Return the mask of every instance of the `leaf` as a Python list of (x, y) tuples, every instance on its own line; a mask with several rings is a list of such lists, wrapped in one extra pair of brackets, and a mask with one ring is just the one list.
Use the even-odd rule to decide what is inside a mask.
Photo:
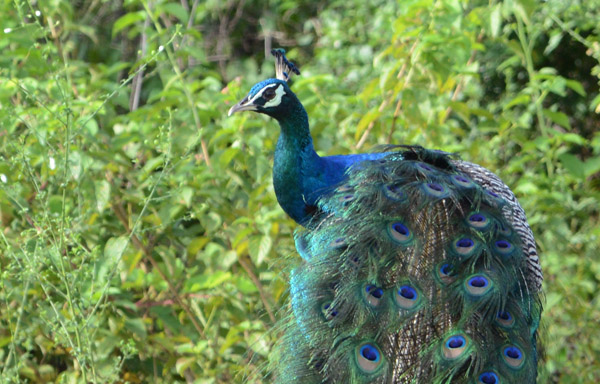
[(80, 178), (82, 171), (83, 168), (82, 163), (82, 158), (80, 153), (78, 152), (72, 152), (69, 156), (68, 164), (71, 175), (72, 176), (74, 180), (78, 180)]
[(179, 21), (183, 24), (187, 23), (189, 16), (187, 11), (179, 4), (172, 2), (168, 2), (170, 3), (162, 4), (158, 7), (166, 13), (176, 17)]
[(219, 161), (220, 165), (226, 168), (229, 164), (236, 156), (240, 151), (240, 149), (238, 148), (229, 148), (220, 156)]
[(147, 337), (147, 333), (145, 325), (142, 319), (140, 318), (136, 318), (134, 319), (125, 319), (124, 324), (127, 329), (131, 332), (136, 335), (141, 339), (145, 339)]
[(584, 173), (586, 178), (593, 175), (598, 172), (600, 171), (600, 156), (598, 156), (593, 158), (589, 159), (584, 162)]
[(361, 118), (361, 119), (357, 125), (355, 135), (355, 140), (359, 140), (364, 131), (370, 123), (376, 120), (381, 114), (381, 113), (376, 110), (372, 110), (368, 112)]
[(258, 292), (258, 290), (255, 284), (248, 278), (244, 276), (239, 276), (237, 279), (236, 284), (235, 284), (237, 288), (241, 293), (246, 294), (250, 294)]
[(586, 96), (586, 93), (582, 85), (579, 81), (573, 80), (566, 80), (566, 86), (570, 88), (577, 93), (582, 96)]
[(269, 236), (264, 235), (261, 239), (259, 247), (259, 251), (257, 257), (257, 265), (261, 265), (268, 254), (271, 249), (272, 245), (272, 240), (270, 236)]
[(112, 35), (114, 37), (122, 30), (138, 22), (144, 21), (146, 17), (145, 11), (140, 10), (140, 11), (128, 13), (121, 17), (113, 24), (113, 28)]
[(546, 47), (544, 50), (544, 54), (547, 55), (549, 54), (558, 46), (562, 39), (563, 35), (561, 32), (555, 32), (550, 38)]
[(96, 206), (98, 212), (102, 213), (106, 207), (110, 199), (110, 183), (106, 180), (102, 180), (100, 181), (95, 181), (94, 184), (95, 188)]
[(48, 208), (50, 213), (55, 215), (57, 216), (61, 214), (62, 212), (62, 205), (63, 201), (62, 196), (56, 195), (52, 195), (48, 200)]
[(264, 235), (259, 237), (255, 236), (251, 238), (249, 246), (249, 252), (253, 260), (256, 265), (261, 265), (264, 261), (272, 246), (272, 239), (268, 236)]
[(197, 237), (192, 240), (188, 245), (187, 247), (187, 251), (189, 255), (194, 256), (199, 253), (210, 240), (210, 239), (211, 238), (202, 236), (203, 237)]
[(182, 357), (178, 359), (177, 360), (175, 366), (176, 371), (180, 376), (185, 377), (185, 371), (189, 368), (195, 363), (196, 363), (197, 359), (196, 357)]
[(188, 209), (191, 205), (192, 200), (194, 192), (194, 190), (190, 187), (182, 187), (178, 194), (179, 200), (179, 202), (184, 204)]
[(155, 306), (150, 308), (150, 313), (154, 314), (157, 318), (161, 320), (165, 326), (167, 328), (176, 334), (182, 331), (182, 327), (180, 321), (174, 315), (174, 309), (169, 307), (161, 306)]
[(571, 126), (567, 115), (561, 112), (552, 111), (547, 109), (543, 109), (543, 115), (547, 117), (553, 122), (569, 130), (571, 130)]
[(587, 144), (587, 140), (581, 136), (575, 133), (564, 133), (556, 136), (559, 141), (571, 143), (579, 145), (585, 145)]
[(491, 33), (493, 37), (498, 37), (500, 33), (502, 19), (501, 12), (501, 5), (497, 4), (494, 8), (490, 14), (490, 27)]
[(600, 115), (600, 94), (598, 94), (592, 101), (590, 104), (591, 109), (594, 110), (595, 113), (599, 113)]
[(149, 159), (148, 160), (144, 166), (141, 173), (144, 176), (142, 180), (143, 180), (150, 174), (163, 164), (163, 157), (159, 156), (155, 157), (153, 157)]
[(514, 98), (505, 105), (503, 109), (506, 110), (516, 105), (525, 104), (526, 104), (530, 103), (531, 99), (530, 95), (525, 94), (521, 94)]
[(126, 248), (128, 243), (128, 238), (124, 236), (114, 237), (109, 239), (106, 243), (104, 251), (104, 257), (108, 259), (118, 260), (122, 255)]
[(227, 272), (220, 270), (211, 273), (207, 273), (193, 277), (189, 279), (185, 282), (184, 288), (184, 292), (188, 293), (215, 288), (216, 287), (231, 279), (233, 275), (229, 272)]
[(585, 175), (584, 170), (584, 163), (575, 156), (571, 154), (566, 153), (559, 156), (560, 161), (568, 172), (574, 177), (578, 179), (584, 179)]

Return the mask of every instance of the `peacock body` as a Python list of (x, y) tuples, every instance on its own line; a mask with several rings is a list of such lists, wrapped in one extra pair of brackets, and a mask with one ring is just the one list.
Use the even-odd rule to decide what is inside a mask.
[(275, 382), (287, 383), (535, 383), (538, 356), (537, 332), (541, 311), (541, 273), (534, 240), (523, 210), (510, 190), (497, 176), (484, 168), (443, 152), (408, 146), (391, 147), (385, 152), (344, 156), (319, 157), (313, 149), (306, 112), (287, 84), (288, 75), (298, 70), (276, 50), (278, 78), (264, 81), (253, 87), (247, 97), (230, 109), (230, 114), (242, 110), (253, 110), (278, 119), (281, 129), (274, 160), (274, 187), (280, 205), (302, 228), (295, 233), (296, 247), (304, 262), (292, 270), (290, 280), (291, 310), (284, 324), (285, 334), (278, 346)]

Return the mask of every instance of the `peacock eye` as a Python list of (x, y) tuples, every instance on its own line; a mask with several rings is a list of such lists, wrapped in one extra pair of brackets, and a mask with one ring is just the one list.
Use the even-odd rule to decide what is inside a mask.
[(263, 92), (263, 98), (267, 100), (270, 100), (274, 98), (276, 94), (275, 90), (273, 88), (269, 88)]

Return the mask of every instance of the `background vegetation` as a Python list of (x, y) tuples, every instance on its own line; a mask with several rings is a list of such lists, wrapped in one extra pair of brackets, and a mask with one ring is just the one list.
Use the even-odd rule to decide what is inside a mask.
[(278, 330), (272, 328), (286, 302), (286, 273), (296, 260), (291, 236), (295, 226), (276, 204), (271, 182), (271, 160), (278, 132), (276, 123), (249, 113), (226, 119), (227, 108), (244, 96), (252, 83), (273, 75), (273, 61), (265, 54), (273, 47), (284, 47), (303, 72), (292, 86), (308, 110), (318, 151), (323, 154), (355, 153), (383, 143), (411, 143), (458, 153), (497, 172), (519, 196), (536, 234), (545, 276), (546, 307), (543, 323), (547, 359), (539, 364), (543, 383), (592, 383), (600, 377), (599, 220), (600, 174), (600, 4), (598, 0), (499, 1), (417, 0), (388, 1), (340, 0), (327, 1), (291, 0), (0, 0), (0, 382), (63, 383), (196, 383), (269, 382), (264, 369)]

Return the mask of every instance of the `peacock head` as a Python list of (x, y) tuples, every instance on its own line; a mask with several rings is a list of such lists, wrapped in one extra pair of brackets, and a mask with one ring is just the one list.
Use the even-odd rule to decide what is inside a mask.
[(299, 105), (299, 101), (290, 89), (287, 83), (292, 73), (300, 74), (298, 68), (285, 57), (285, 51), (282, 49), (275, 49), (270, 52), (276, 59), (276, 78), (267, 79), (253, 86), (247, 96), (229, 110), (229, 116), (238, 111), (253, 111), (266, 114), (279, 120), (287, 116)]
[(297, 103), (297, 99), (288, 86), (286, 81), (272, 78), (263, 81), (253, 86), (246, 97), (230, 109), (228, 114), (230, 117), (233, 113), (241, 111), (253, 111), (266, 114), (272, 117), (276, 118), (290, 110), (293, 105)]

